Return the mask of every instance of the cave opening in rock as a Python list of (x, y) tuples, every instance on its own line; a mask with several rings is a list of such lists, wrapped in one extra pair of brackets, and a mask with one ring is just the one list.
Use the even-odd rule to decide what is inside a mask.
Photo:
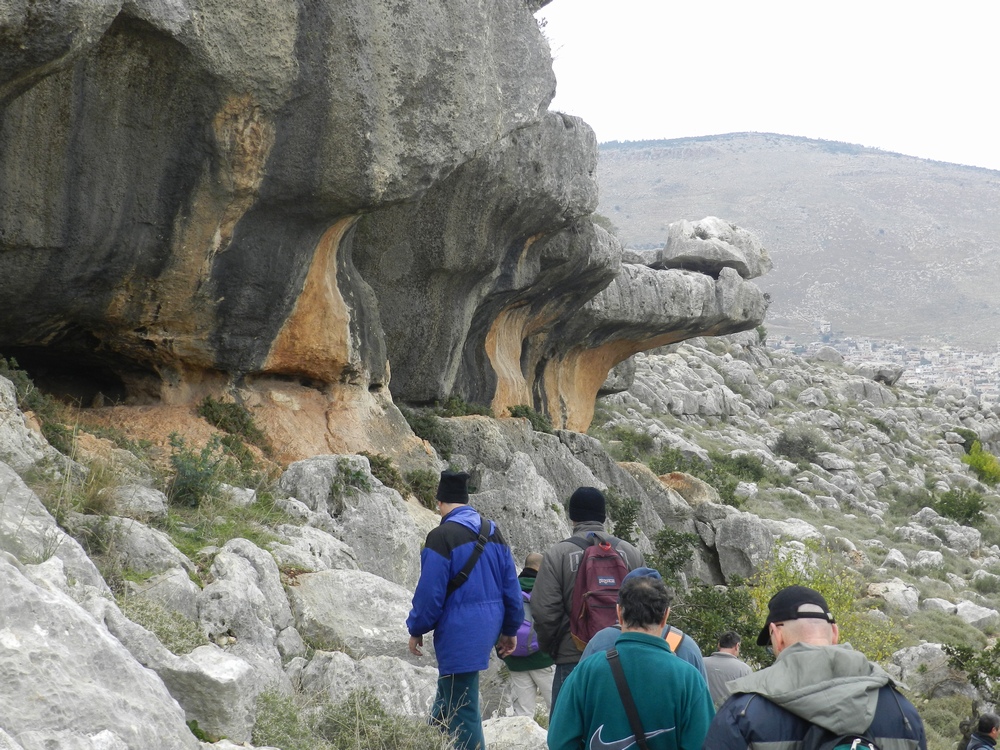
[(66, 403), (85, 408), (123, 403), (127, 395), (125, 384), (120, 374), (121, 365), (106, 361), (99, 357), (82, 355), (78, 352), (66, 352), (45, 347), (5, 347), (0, 355), (16, 364), (17, 368), (25, 371), (39, 390)]

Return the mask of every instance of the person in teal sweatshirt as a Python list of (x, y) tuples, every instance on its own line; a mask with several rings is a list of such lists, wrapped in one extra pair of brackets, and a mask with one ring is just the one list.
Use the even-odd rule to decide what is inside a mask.
[[(617, 608), (622, 631), (615, 645), (650, 750), (700, 750), (714, 714), (713, 704), (705, 681), (697, 669), (674, 654), (661, 636), (668, 614), (671, 594), (662, 581), (649, 577), (636, 577), (625, 582), (620, 591)], [(551, 717), (548, 734), (548, 747), (552, 750), (610, 750), (635, 747), (635, 735), (627, 716), (606, 654), (597, 654), (580, 662), (566, 679)]]

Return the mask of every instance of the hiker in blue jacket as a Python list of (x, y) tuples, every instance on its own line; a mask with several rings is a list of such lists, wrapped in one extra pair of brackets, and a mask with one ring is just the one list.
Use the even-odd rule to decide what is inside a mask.
[(485, 750), (479, 703), (479, 671), (487, 668), (491, 651), (496, 645), (499, 656), (506, 656), (514, 650), (517, 631), (523, 620), (522, 596), (512, 552), (494, 522), (485, 520), (469, 504), (468, 473), (441, 472), (437, 495), (441, 523), (427, 535), (421, 558), (421, 572), (406, 625), (410, 635), (409, 650), (413, 655), (422, 656), (423, 636), (433, 630), (439, 673), (436, 695), (430, 720), (452, 736), (459, 750)]

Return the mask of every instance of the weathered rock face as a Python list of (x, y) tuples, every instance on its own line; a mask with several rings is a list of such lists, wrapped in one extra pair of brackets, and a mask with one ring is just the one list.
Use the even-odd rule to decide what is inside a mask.
[(586, 427), (595, 396), (610, 369), (636, 351), (694, 335), (746, 329), (762, 322), (764, 304), (734, 281), (765, 271), (766, 254), (747, 233), (715, 219), (697, 224), (713, 232), (706, 263), (681, 263), (702, 281), (679, 281), (663, 270), (621, 273), (621, 246), (588, 218), (597, 204), (595, 135), (581, 120), (545, 111), (556, 87), (547, 44), (531, 14), (545, 2), (516, 0), (458, 6), (438, 0), (400, 5), (387, 0), (334, 2), (91, 0), (7, 5), (0, 42), (0, 353), (16, 356), (40, 384), (88, 404), (183, 405), (230, 390), (256, 408), (285, 462), (321, 453), (385, 449), (405, 432), (387, 389), (404, 401), (425, 402), (457, 395), (502, 410), (523, 403), (547, 412), (557, 426)]
[[(441, 3), (316, 3), (303, 10), (295, 3), (228, 4), (89, 3), (76, 13), (56, 3), (36, 4), (32, 11), (50, 23), (28, 18), (12, 33), (23, 52), (9, 67), (22, 71), (0, 116), (4, 144), (0, 175), (3, 286), (5, 345), (75, 351), (102, 375), (115, 375), (131, 398), (158, 396), (197, 380), (197, 371), (294, 373), (330, 383), (367, 369), (367, 381), (384, 382), (385, 357), (364, 338), (374, 328), (364, 301), (366, 287), (336, 251), (356, 212), (412, 197), (511, 130), (536, 120), (555, 90), (547, 46), (523, 1), (456, 7)], [(55, 30), (72, 37), (69, 50), (57, 49)]]

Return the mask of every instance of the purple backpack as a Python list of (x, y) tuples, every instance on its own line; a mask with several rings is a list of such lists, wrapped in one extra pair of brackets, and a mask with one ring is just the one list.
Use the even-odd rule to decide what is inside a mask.
[(522, 596), (524, 612), (524, 619), (516, 634), (516, 645), (514, 651), (509, 655), (513, 657), (526, 657), (535, 653), (540, 650), (530, 608), (530, 603), (531, 593), (522, 591)]

